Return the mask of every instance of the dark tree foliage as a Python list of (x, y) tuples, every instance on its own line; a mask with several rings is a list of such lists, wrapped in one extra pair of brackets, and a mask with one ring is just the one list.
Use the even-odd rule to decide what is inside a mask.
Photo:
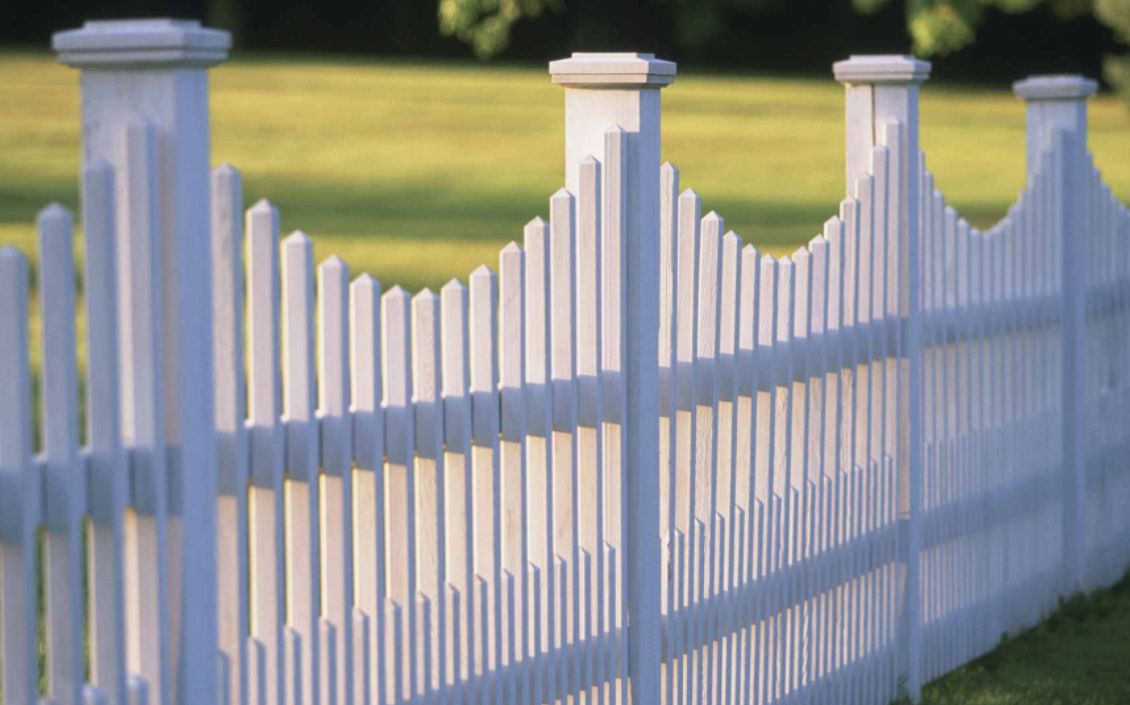
[(318, 0), (35, 0), (0, 1), (0, 43), (46, 49), (53, 31), (79, 25), (86, 19), (165, 16), (196, 18), (234, 32), (237, 49), (425, 57), (492, 56), (503, 61), (542, 62), (576, 51), (649, 51), (679, 62), (684, 69), (705, 68), (828, 75), (829, 63), (852, 53), (916, 53), (937, 58), (934, 74), (940, 78), (1001, 83), (1034, 73), (1075, 72), (1096, 76), (1104, 73), (1110, 85), (1130, 84), (1130, 64), (1116, 57), (1130, 39), (1130, 0)]

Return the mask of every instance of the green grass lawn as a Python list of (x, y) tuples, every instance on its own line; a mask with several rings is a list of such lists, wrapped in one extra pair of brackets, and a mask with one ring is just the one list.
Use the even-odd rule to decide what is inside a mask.
[[(280, 207), (284, 232), (300, 228), (314, 237), (318, 258), (337, 252), (354, 268), (413, 290), (465, 275), (484, 262), (496, 265), (498, 248), (521, 235), (521, 226), (535, 215), (546, 215), (548, 198), (563, 182), (563, 89), (550, 84), (546, 69), (254, 56), (235, 60), (212, 70), (213, 163), (230, 162), (244, 172), (247, 203), (266, 196)], [(683, 188), (692, 187), (703, 197), (705, 210), (717, 210), (742, 237), (773, 253), (784, 253), (818, 233), (844, 193), (843, 90), (828, 78), (802, 80), (685, 74), (664, 91), (663, 157), (681, 168)], [(34, 213), (53, 199), (76, 207), (80, 133), (78, 72), (58, 65), (50, 55), (0, 54), (0, 240), (32, 252)], [(927, 83), (923, 91), (921, 141), (940, 188), (975, 225), (989, 225), (1005, 213), (1024, 181), (1024, 110), (1005, 84), (992, 91)], [(1130, 201), (1130, 115), (1110, 96), (1092, 100), (1091, 145), (1115, 192)]]
[(1130, 579), (1129, 574), (1112, 588), (1070, 600), (1048, 619), (1035, 628), (1013, 638), (1006, 639), (992, 652), (932, 682), (924, 689), (922, 705), (1124, 705), (1130, 702)]

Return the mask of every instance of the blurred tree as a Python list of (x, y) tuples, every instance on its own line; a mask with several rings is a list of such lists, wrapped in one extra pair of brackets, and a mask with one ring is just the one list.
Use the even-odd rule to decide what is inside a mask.
[(521, 18), (535, 18), (547, 10), (561, 10), (564, 0), (440, 0), (438, 10), (440, 28), (443, 34), (456, 37), (461, 41), (471, 46), (475, 54), (481, 59), (490, 58), (503, 50), (509, 45), (511, 28)]
[[(454, 36), (470, 46), (479, 58), (489, 58), (506, 49), (509, 44), (513, 25), (521, 19), (533, 19), (547, 11), (562, 12), (567, 0), (440, 0), (438, 12), (441, 32), (448, 36)], [(666, 0), (665, 4), (672, 10), (674, 37), (683, 47), (692, 51), (703, 46), (723, 30), (724, 12), (729, 9), (752, 10), (766, 9), (785, 4), (786, 0)]]
[[(1119, 42), (1124, 45), (1130, 45), (1130, 0), (907, 0), (907, 21), (916, 54), (924, 56), (945, 55), (963, 48), (973, 42), (987, 7), (994, 6), (1006, 12), (1015, 13), (1026, 12), (1041, 4), (1048, 5), (1058, 20), (1067, 21), (1091, 14), (1100, 22), (1110, 28)], [(1130, 104), (1130, 55), (1107, 55), (1104, 64), (1104, 78)], [(857, 10), (864, 13), (871, 12), (893, 0), (851, 0)]]
[[(1130, 0), (1095, 0), (1094, 13), (1099, 20), (1112, 29), (1118, 40), (1124, 44), (1130, 44)], [(1130, 56), (1124, 55), (1108, 55), (1104, 63), (1104, 76), (1126, 101), (1130, 104)]]
[[(1038, 8), (1046, 9), (1057, 24), (1091, 16), (1109, 28), (1121, 44), (1130, 45), (1130, 0), (905, 0), (906, 27), (915, 54), (925, 57), (952, 54), (974, 43), (987, 11), (994, 9), (1010, 14), (1026, 13)], [(490, 58), (507, 48), (515, 24), (522, 19), (535, 18), (548, 11), (563, 12), (566, 4), (581, 0), (439, 0), (439, 19), (441, 32), (468, 44), (479, 58)], [(782, 6), (790, 0), (664, 0), (671, 17), (673, 38), (684, 52), (694, 53), (718, 38), (725, 30), (728, 10), (768, 10)], [(1130, 55), (1107, 55), (1104, 64), (1104, 77), (1130, 102)], [(859, 15), (871, 15), (889, 6), (897, 0), (850, 0), (851, 7)]]

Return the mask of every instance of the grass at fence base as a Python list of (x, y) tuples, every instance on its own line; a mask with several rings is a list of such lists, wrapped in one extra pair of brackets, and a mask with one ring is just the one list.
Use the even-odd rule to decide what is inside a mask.
[(1038, 626), (1014, 637), (1006, 637), (995, 650), (970, 663), (927, 684), (923, 692), (922, 705), (1124, 705), (1130, 702), (1130, 576), (1129, 572), (1112, 588), (1073, 598)]

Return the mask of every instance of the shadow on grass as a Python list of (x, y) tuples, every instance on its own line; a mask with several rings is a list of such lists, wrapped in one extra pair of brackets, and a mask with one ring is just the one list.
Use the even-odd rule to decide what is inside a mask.
[(923, 691), (922, 705), (1124, 705), (1130, 702), (1130, 575), (1129, 571), (1112, 587), (1061, 601), (1059, 609), (1036, 627), (1014, 636), (1005, 635), (996, 649), (926, 685)]

